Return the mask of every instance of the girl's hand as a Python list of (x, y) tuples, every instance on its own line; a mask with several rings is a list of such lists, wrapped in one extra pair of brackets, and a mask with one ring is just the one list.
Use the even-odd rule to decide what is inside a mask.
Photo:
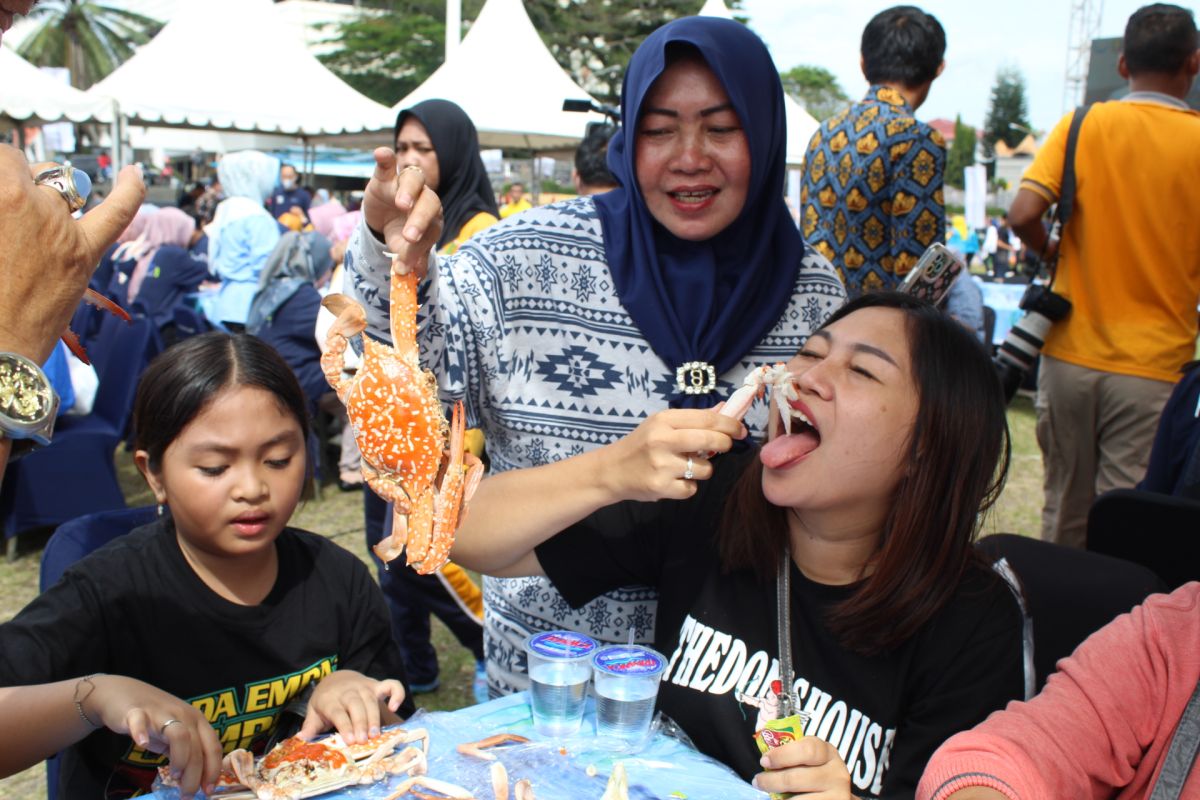
[(803, 793), (805, 800), (852, 800), (850, 774), (836, 748), (822, 740), (811, 736), (806, 736), (798, 740), (768, 751), (761, 760), (763, 767), (772, 771), (760, 773), (752, 780), (755, 787), (765, 792), (778, 793)]
[[(709, 479), (714, 469), (706, 457), (709, 452), (722, 453), (730, 449), (733, 440), (742, 438), (748, 433), (741, 422), (722, 415), (713, 410), (669, 409), (649, 417), (627, 436), (604, 449), (604, 479), (618, 498), (642, 501), (689, 498), (696, 492), (696, 481)], [(691, 478), (686, 477), (690, 458)]]
[[(319, 681), (309, 702), (307, 715), (298, 735), (302, 739), (310, 739), (333, 726), (349, 744), (359, 743), (380, 734), (381, 725), (399, 721), (395, 714), (406, 695), (405, 688), (399, 681), (392, 679), (380, 681), (351, 670), (337, 670)], [(382, 703), (386, 709), (387, 713), (380, 709)]]
[(117, 733), (129, 735), (140, 748), (168, 756), (171, 773), (178, 783), (181, 796), (188, 799), (202, 786), (210, 794), (221, 772), (222, 748), (218, 736), (204, 715), (189, 703), (139, 680), (115, 675), (98, 675), (89, 679), (95, 688), (88, 694), (85, 681), (79, 692), (83, 709), (88, 718)]

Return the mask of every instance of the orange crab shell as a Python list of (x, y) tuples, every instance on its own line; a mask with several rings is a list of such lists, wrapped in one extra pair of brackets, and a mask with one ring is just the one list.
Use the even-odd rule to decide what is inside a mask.
[(436, 480), (449, 427), (437, 396), (436, 380), (433, 374), (399, 356), (391, 348), (364, 337), (365, 356), (353, 387), (346, 397), (346, 408), (363, 458), (385, 478), (398, 482), (412, 498)]

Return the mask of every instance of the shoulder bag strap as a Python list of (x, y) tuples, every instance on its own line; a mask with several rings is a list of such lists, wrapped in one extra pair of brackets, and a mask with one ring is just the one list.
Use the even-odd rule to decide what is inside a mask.
[(1163, 767), (1149, 796), (1149, 800), (1178, 800), (1182, 795), (1182, 790), (1194, 763), (1200, 746), (1200, 684), (1198, 684), (1189, 701), (1177, 725), (1170, 745), (1164, 759)]
[[(1069, 220), (1073, 212), (1076, 190), (1075, 157), (1080, 128), (1084, 119), (1091, 107), (1091, 103), (1078, 107), (1074, 112), (1067, 139), (1062, 183), (1052, 229), (1059, 235)], [(1049, 279), (1048, 286), (1052, 286), (1056, 275), (1057, 257), (1049, 266)]]

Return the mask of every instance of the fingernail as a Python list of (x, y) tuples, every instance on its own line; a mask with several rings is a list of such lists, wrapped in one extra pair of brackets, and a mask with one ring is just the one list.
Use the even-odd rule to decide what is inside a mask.
[(148, 743), (147, 737), (143, 735), (139, 735), (136, 739), (138, 746), (144, 748)]
[(757, 775), (752, 778), (751, 783), (752, 786), (757, 789), (759, 788), (759, 784), (758, 777)]
[(771, 764), (770, 765), (770, 760), (768, 756), (764, 755), (760, 760), (760, 765), (766, 768), (770, 768)]
[(404, 236), (410, 241), (415, 243), (420, 239), (420, 232), (415, 226), (409, 226), (404, 229)]
[(372, 726), (369, 731), (368, 738), (372, 738), (378, 736), (380, 733), (380, 729), (376, 726)]

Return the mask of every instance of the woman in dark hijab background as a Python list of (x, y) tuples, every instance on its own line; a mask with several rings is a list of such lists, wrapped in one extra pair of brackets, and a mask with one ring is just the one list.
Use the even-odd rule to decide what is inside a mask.
[(462, 108), (449, 100), (431, 99), (401, 111), (396, 120), (394, 138), (399, 167), (417, 166), (422, 169), (427, 184), (437, 192), (442, 201), (444, 226), (437, 248), (441, 255), (454, 253), (464, 241), (498, 221), (499, 213), (491, 184), (481, 158), (476, 128)]

